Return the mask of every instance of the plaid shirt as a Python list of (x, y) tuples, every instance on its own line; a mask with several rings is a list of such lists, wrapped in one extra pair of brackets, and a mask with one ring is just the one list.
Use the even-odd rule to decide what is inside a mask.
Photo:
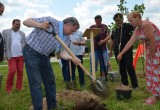
[[(38, 28), (35, 28), (28, 36), (26, 39), (27, 44), (36, 51), (41, 54), (44, 55), (48, 56), (49, 54), (53, 52), (57, 52), (61, 50), (62, 46), (56, 39), (53, 35), (46, 32), (42, 29)], [(69, 38), (68, 36), (63, 35), (63, 23), (62, 21), (58, 21), (55, 19), (51, 17), (45, 17), (41, 18), (33, 18), (34, 21), (42, 23), (45, 21), (47, 21), (53, 24), (56, 35), (57, 33), (61, 39), (67, 44), (68, 44)], [(52, 26), (51, 28), (50, 26), (47, 30), (50, 32), (54, 31), (53, 30)]]

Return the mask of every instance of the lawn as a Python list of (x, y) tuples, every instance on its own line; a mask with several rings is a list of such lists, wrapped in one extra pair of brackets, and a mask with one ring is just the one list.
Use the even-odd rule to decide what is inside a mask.
[[(139, 86), (139, 90), (137, 91), (132, 91), (132, 95), (131, 99), (122, 101), (117, 101), (116, 97), (115, 88), (119, 83), (117, 82), (113, 82), (109, 81), (108, 83), (110, 87), (111, 91), (111, 94), (109, 98), (103, 100), (103, 103), (105, 103), (108, 109), (111, 110), (160, 110), (160, 102), (153, 106), (145, 105), (143, 103), (145, 98), (146, 98), (151, 95), (147, 92), (146, 93), (145, 82), (145, 78), (140, 76), (143, 76), (143, 71), (141, 59), (139, 59), (136, 70), (138, 76)], [(0, 73), (3, 74), (2, 87), (1, 85), (0, 96), (0, 110), (29, 110), (30, 106), (32, 105), (31, 100), (28, 84), (27, 77), (24, 69), (24, 78), (23, 83), (24, 87), (24, 91), (16, 91), (14, 86), (13, 92), (11, 94), (7, 94), (5, 91), (5, 85), (8, 68), (7, 66), (1, 66), (6, 64), (5, 62), (1, 62), (0, 65)], [(58, 63), (59, 62), (54, 62), (52, 63), (56, 78), (56, 82), (57, 92), (65, 90), (65, 85), (63, 82), (61, 69)], [(114, 71), (118, 71), (118, 69), (115, 59), (111, 59), (111, 63)], [(86, 81), (86, 90), (90, 91), (89, 87), (90, 83), (90, 81), (88, 77), (87, 76), (85, 77)], [(85, 59), (84, 61), (84, 65), (89, 71), (89, 59)], [(66, 107), (69, 109), (67, 110), (71, 110), (70, 107)], [(97, 77), (99, 75), (98, 71), (97, 73)], [(64, 106), (66, 105), (68, 104), (64, 104)]]

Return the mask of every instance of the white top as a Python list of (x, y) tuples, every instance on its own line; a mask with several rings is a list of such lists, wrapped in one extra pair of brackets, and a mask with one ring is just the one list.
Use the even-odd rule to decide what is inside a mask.
[(82, 45), (78, 46), (80, 45), (75, 45), (71, 43), (74, 41), (78, 41), (79, 42), (85, 38), (82, 37), (83, 33), (81, 31), (77, 30), (77, 31), (70, 35), (70, 41), (71, 39), (70, 47), (71, 51), (76, 55), (83, 55), (83, 54), (85, 47), (86, 46), (80, 46)]
[(12, 57), (17, 57), (22, 56), (22, 48), (21, 37), (18, 30), (17, 32), (12, 31), (12, 38), (11, 47), (11, 51)]

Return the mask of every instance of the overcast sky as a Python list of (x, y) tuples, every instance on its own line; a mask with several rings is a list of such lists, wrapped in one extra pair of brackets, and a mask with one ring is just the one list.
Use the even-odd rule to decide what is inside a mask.
[[(0, 32), (4, 29), (11, 28), (11, 24), (13, 19), (17, 18), (21, 20), (23, 23), (23, 20), (27, 18), (34, 17), (51, 16), (59, 20), (63, 20), (65, 18), (69, 16), (73, 16), (77, 18), (79, 21), (81, 26), (80, 30), (84, 32), (86, 28), (87, 28), (91, 25), (94, 24), (94, 16), (98, 14), (102, 16), (103, 20), (102, 22), (105, 24), (110, 25), (113, 21), (112, 19), (114, 14), (118, 12), (118, 9), (117, 5), (119, 4), (119, 0), (1, 0), (1, 1), (5, 6), (5, 10), (4, 14), (0, 18)], [(143, 17), (144, 20), (147, 17), (160, 28), (160, 7), (159, 9), (160, 4), (160, 0), (124, 0), (128, 3), (126, 5), (130, 10), (128, 11), (132, 10), (135, 5), (136, 4), (140, 5), (140, 4), (144, 3), (146, 8)], [(21, 30), (25, 32), (27, 36), (30, 33), (32, 29), (30, 29), (21, 24)]]

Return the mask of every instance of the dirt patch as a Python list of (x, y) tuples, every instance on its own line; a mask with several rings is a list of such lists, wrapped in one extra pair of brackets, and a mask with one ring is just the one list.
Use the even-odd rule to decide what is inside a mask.
[(66, 91), (61, 91), (57, 93), (57, 99), (58, 101), (63, 100), (63, 102), (68, 102), (68, 100), (75, 102), (84, 101), (88, 100), (92, 98), (92, 99), (100, 101), (101, 99), (101, 98), (97, 96), (92, 93), (85, 90), (83, 91), (68, 90), (64, 90)]
[(129, 91), (133, 89), (128, 86), (123, 85), (119, 85), (114, 89), (124, 91)]
[[(60, 91), (56, 94), (57, 98), (57, 100), (58, 104), (63, 106), (67, 106), (68, 103), (72, 103), (72, 104), (69, 109), (66, 107), (62, 108), (61, 110), (107, 110), (105, 104), (103, 104), (101, 103), (102, 99), (99, 97), (90, 92), (86, 91), (87, 90), (82, 91), (66, 90), (62, 91)], [(46, 98), (43, 98), (43, 110), (47, 110), (47, 107)], [(30, 107), (30, 110), (33, 110), (33, 107)]]
[(79, 102), (75, 104), (75, 107), (73, 107), (73, 110), (108, 110), (106, 107), (106, 105), (101, 103), (100, 102), (95, 100), (91, 98), (92, 99), (90, 99), (86, 101)]
[(70, 101), (72, 103), (74, 103), (72, 107), (71, 106), (72, 110), (108, 110), (106, 109), (104, 104), (101, 104), (102, 99), (94, 94), (85, 90), (83, 91), (82, 91), (66, 90), (58, 93), (57, 94), (57, 99), (58, 101), (62, 100), (64, 104), (68, 103)]

